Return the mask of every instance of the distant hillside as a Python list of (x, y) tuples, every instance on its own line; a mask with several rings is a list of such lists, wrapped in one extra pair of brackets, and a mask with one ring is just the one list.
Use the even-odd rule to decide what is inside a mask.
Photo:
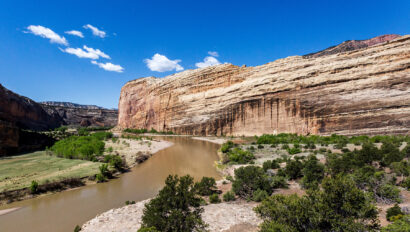
[(85, 105), (68, 102), (49, 101), (48, 101), (43, 101), (45, 102), (40, 102), (38, 103), (50, 106), (54, 106), (67, 107), (73, 108), (90, 109), (105, 109), (104, 107), (100, 107), (95, 105)]
[(351, 51), (359, 49), (364, 48), (389, 41), (394, 39), (400, 37), (400, 35), (394, 34), (390, 34), (386, 35), (383, 35), (375, 37), (370, 39), (364, 40), (349, 40), (342, 43), (338, 45), (330, 47), (321, 51), (304, 55), (303, 57), (308, 58), (313, 58), (340, 53), (342, 52)]
[(44, 109), (50, 115), (55, 115), (61, 118), (64, 122), (64, 124), (74, 126), (114, 126), (117, 124), (118, 110), (116, 109), (108, 109), (94, 105), (83, 105), (74, 103), (66, 102), (47, 101), (45, 102), (39, 102)]

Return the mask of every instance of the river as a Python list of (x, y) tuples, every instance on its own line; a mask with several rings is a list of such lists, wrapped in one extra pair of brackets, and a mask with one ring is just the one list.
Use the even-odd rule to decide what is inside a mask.
[(124, 206), (126, 200), (131, 200), (140, 201), (155, 196), (163, 186), (165, 178), (170, 174), (175, 174), (182, 175), (189, 174), (197, 180), (204, 176), (214, 177), (218, 179), (219, 175), (214, 166), (214, 162), (218, 159), (217, 152), (219, 145), (204, 141), (195, 140), (188, 137), (164, 137), (164, 139), (174, 143), (174, 145), (158, 152), (145, 162), (132, 168), (131, 172), (127, 172), (118, 178), (105, 183), (91, 185), (71, 190), (23, 201), (17, 202), (0, 207), (0, 210), (10, 208), (21, 207), (20, 209), (4, 215), (0, 216), (0, 232), (23, 232), (27, 231), (34, 232), (72, 232), (76, 225), (81, 225), (95, 216), (112, 208)]

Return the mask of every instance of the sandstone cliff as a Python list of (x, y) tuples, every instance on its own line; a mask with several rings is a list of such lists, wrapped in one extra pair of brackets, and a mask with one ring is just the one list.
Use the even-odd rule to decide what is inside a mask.
[(46, 130), (56, 128), (62, 124), (62, 120), (57, 116), (48, 114), (39, 104), (32, 100), (14, 93), (11, 91), (5, 88), (0, 83), (0, 155), (8, 154), (33, 149), (37, 149), (49, 144), (53, 141), (48, 137), (37, 133), (25, 131), (23, 130), (32, 130), (36, 131), (41, 130)]
[(95, 127), (102, 126), (113, 126), (117, 125), (118, 111), (113, 109), (107, 109), (100, 107), (92, 105), (83, 105), (65, 102), (42, 102), (41, 104), (44, 109), (51, 115), (55, 115), (63, 120), (65, 125), (78, 126), (91, 126)]
[(207, 135), (259, 135), (265, 133), (274, 133), (287, 132), (305, 134), (329, 134), (334, 133), (350, 135), (361, 134), (409, 133), (410, 127), (410, 36), (406, 35), (390, 41), (347, 52), (317, 57), (304, 57), (298, 56), (281, 59), (261, 66), (251, 67), (240, 67), (228, 64), (193, 70), (189, 70), (163, 78), (148, 77), (128, 82), (122, 89), (119, 104), (119, 128), (154, 128), (158, 130), (170, 130), (182, 134)]

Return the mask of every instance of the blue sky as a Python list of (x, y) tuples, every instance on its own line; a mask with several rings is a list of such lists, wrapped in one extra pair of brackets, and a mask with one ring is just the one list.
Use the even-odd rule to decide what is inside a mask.
[[(301, 55), (320, 50), (350, 39), (365, 39), (384, 34), (409, 34), (410, 24), (410, 1), (356, 1), (214, 1), (75, 1), (13, 1), (0, 1), (0, 83), (13, 91), (38, 101), (67, 101), (83, 104), (93, 104), (111, 108), (117, 108), (121, 88), (127, 81), (146, 76), (163, 77), (181, 70), (192, 69), (212, 64), (228, 62), (237, 65), (255, 66), (292, 55)], [(64, 33), (73, 30), (81, 32), (84, 38), (75, 35)], [(97, 28), (94, 33), (87, 24)]]

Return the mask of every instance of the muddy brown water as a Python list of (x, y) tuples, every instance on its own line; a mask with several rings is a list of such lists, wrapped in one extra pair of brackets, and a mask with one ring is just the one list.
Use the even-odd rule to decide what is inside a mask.
[(219, 145), (204, 141), (195, 140), (188, 137), (167, 137), (163, 139), (173, 142), (174, 145), (158, 152), (145, 162), (133, 168), (131, 172), (123, 174), (120, 178), (104, 183), (87, 186), (67, 191), (1, 206), (0, 210), (21, 207), (20, 209), (4, 215), (0, 215), (0, 232), (23, 232), (27, 231), (34, 232), (44, 232), (73, 231), (76, 225), (81, 225), (95, 216), (112, 208), (117, 208), (123, 206), (126, 200), (131, 200), (140, 201), (155, 196), (163, 186), (165, 178), (170, 174), (175, 174), (182, 175), (189, 174), (197, 180), (204, 176), (214, 177), (217, 179), (220, 177), (214, 166), (214, 162), (218, 159), (217, 152)]

